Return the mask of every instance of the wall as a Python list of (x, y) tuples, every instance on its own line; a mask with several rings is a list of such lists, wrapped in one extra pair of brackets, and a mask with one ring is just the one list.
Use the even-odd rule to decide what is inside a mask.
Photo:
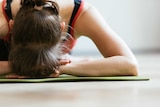
[[(88, 2), (94, 5), (100, 12), (103, 15), (107, 22), (118, 35), (126, 42), (133, 51), (148, 50), (155, 50), (160, 49), (160, 43), (159, 45), (160, 39), (160, 0), (85, 0)], [(86, 46), (91, 43), (89, 42), (91, 41), (87, 41), (86, 38), (81, 38), (80, 41), (86, 41), (86, 42), (82, 44)], [(80, 51), (86, 51), (82, 49), (84, 48), (80, 46), (79, 45), (81, 44), (78, 44), (78, 46)], [(93, 47), (89, 49), (91, 50), (95, 49), (93, 45)]]

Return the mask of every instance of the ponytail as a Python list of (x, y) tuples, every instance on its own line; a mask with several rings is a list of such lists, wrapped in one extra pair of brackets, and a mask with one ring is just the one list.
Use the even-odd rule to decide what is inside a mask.
[(40, 6), (44, 5), (47, 1), (48, 0), (21, 0), (21, 5), (24, 6), (30, 6), (28, 5), (33, 6), (35, 5)]
[(48, 0), (34, 0), (35, 4), (35, 5), (40, 6), (44, 5), (47, 1)]
[(39, 10), (46, 9), (46, 8), (51, 9), (54, 13), (54, 14), (58, 15), (59, 13), (59, 7), (57, 3), (53, 1), (43, 0), (21, 0), (22, 9), (24, 7), (31, 7), (35, 9), (35, 10)]

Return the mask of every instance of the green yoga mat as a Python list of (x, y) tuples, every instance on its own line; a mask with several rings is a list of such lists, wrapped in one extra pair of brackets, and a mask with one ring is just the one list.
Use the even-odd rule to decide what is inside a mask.
[(51, 78), (35, 79), (6, 79), (5, 76), (0, 76), (0, 83), (35, 83), (50, 82), (74, 82), (89, 81), (145, 81), (149, 80), (149, 78), (137, 76), (116, 76), (112, 77), (114, 76), (110, 77), (79, 77), (67, 75), (61, 75), (60, 77), (56, 78)]

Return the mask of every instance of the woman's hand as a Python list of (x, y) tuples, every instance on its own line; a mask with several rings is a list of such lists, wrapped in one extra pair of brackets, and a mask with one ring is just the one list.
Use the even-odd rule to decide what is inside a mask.
[[(6, 78), (11, 79), (20, 79), (33, 78), (31, 77), (25, 76), (21, 76), (13, 73), (9, 73), (11, 74), (6, 75)], [(52, 78), (60, 77), (58, 76), (61, 75), (61, 72), (57, 70), (54, 72), (54, 73), (47, 77)], [(70, 60), (66, 59), (61, 59), (59, 62), (59, 66), (64, 65), (65, 65), (71, 62)]]
[[(5, 78), (10, 79), (24, 79), (31, 78), (33, 77), (23, 76), (22, 76), (12, 73), (5, 76), (7, 77)], [(57, 69), (54, 73), (47, 77), (50, 78), (54, 78), (59, 77), (60, 73)]]

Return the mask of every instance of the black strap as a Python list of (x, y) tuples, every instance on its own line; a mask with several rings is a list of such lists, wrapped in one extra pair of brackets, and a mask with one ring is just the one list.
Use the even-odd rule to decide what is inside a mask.
[(80, 0), (74, 0), (75, 6), (74, 5), (74, 10), (73, 10), (71, 18), (69, 23), (68, 32), (70, 35), (71, 29), (74, 29), (70, 27), (72, 27), (72, 25), (73, 21), (77, 13), (77, 12), (79, 9), (82, 1)]
[(11, 5), (12, 0), (7, 0), (7, 3), (5, 7), (5, 11), (9, 19), (13, 19), (12, 18)]

